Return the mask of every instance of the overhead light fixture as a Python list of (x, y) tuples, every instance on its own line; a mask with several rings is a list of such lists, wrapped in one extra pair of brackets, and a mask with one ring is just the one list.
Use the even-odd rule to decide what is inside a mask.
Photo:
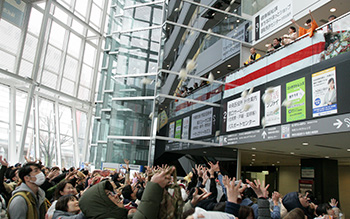
[(331, 158), (329, 156), (325, 156), (326, 159)]
[(330, 11), (331, 12), (333, 13), (334, 12), (338, 9), (335, 8), (331, 8)]
[(256, 150), (257, 149), (253, 147), (252, 150)]
[(347, 152), (350, 152), (350, 148), (349, 149), (348, 147)]
[(255, 161), (255, 159), (252, 159), (252, 161)]
[(202, 152), (205, 154), (208, 152), (204, 151)]
[(290, 152), (290, 154), (294, 155), (295, 153), (294, 152)]
[(220, 74), (221, 73), (218, 69), (217, 73)]
[(231, 65), (229, 64), (226, 66), (229, 68), (231, 68)]
[(272, 164), (272, 166), (275, 166), (275, 164)]
[(275, 162), (278, 164), (281, 162), (279, 161)]
[(254, 154), (252, 154), (252, 156), (257, 156)]
[(226, 19), (229, 17), (225, 16), (225, 20)]
[(236, 22), (239, 23), (240, 21), (238, 18)]
[(308, 146), (310, 144), (306, 142), (303, 142), (302, 145), (304, 146)]
[(252, 166), (252, 164), (249, 165)]

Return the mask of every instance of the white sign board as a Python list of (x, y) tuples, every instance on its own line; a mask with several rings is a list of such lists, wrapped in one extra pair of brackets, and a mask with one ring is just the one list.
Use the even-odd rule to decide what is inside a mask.
[[(175, 122), (171, 122), (169, 125), (169, 136), (170, 138), (174, 138), (175, 136), (175, 132), (174, 134), (175, 130)], [(171, 142), (173, 141), (168, 141)]]
[(192, 114), (191, 133), (191, 139), (200, 137), (207, 136), (212, 134), (212, 122), (213, 108), (210, 108), (205, 110)]
[(281, 108), (280, 110), (281, 102), (281, 86), (277, 86), (277, 87), (272, 88), (273, 90), (270, 95), (271, 95), (271, 100), (270, 102), (265, 104), (265, 118), (266, 126), (270, 126), (278, 124), (282, 123), (281, 122)]
[(275, 30), (277, 28), (288, 22), (293, 18), (292, 1), (293, 0), (280, 0), (278, 1), (274, 1), (258, 12), (258, 14), (254, 15), (255, 26), (255, 39), (256, 41), (261, 38)]
[(336, 69), (337, 68), (333, 67), (328, 69), (312, 74), (312, 87), (313, 113), (313, 117), (317, 117), (325, 115), (333, 114), (337, 113), (337, 97), (336, 92), (337, 94), (336, 87)]
[(260, 90), (249, 95), (245, 98), (241, 97), (228, 102), (227, 105), (227, 125), (226, 129), (228, 132), (231, 131), (243, 129), (258, 126), (260, 125)]
[(182, 139), (188, 139), (189, 137), (189, 125), (190, 119), (189, 117), (185, 117), (183, 120), (183, 126), (182, 135)]

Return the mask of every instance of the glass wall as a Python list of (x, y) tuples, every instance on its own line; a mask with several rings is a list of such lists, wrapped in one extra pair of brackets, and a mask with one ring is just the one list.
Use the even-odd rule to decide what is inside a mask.
[(101, 47), (104, 41), (105, 21), (107, 17), (107, 10), (109, 1), (89, 0), (66, 0), (48, 1), (32, 4), (22, 1), (8, 0), (4, 6), (7, 11), (12, 8), (6, 8), (8, 4), (16, 5), (22, 13), (17, 20), (3, 16), (0, 22), (0, 53), (2, 58), (0, 62), (0, 94), (2, 98), (0, 105), (1, 114), (0, 121), (0, 153), (6, 157), (11, 164), (24, 160), (24, 155), (31, 159), (41, 159), (47, 166), (78, 166), (81, 162), (86, 161), (88, 156), (86, 152), (90, 142), (90, 122), (94, 107), (95, 89), (100, 67)]

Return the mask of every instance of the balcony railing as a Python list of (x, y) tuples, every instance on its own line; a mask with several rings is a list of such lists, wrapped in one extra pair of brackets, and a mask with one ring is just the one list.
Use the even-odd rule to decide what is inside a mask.
[[(307, 67), (332, 58), (343, 53), (350, 51), (350, 12), (345, 14), (337, 19), (318, 28), (312, 38), (306, 35), (300, 37), (290, 44), (286, 45), (275, 51), (264, 56), (247, 66), (242, 67), (234, 71), (221, 79), (227, 84), (211, 84), (196, 90), (186, 97), (188, 99), (194, 99), (213, 103), (239, 93), (251, 87), (257, 86), (292, 73)], [(189, 101), (179, 100), (173, 102), (170, 106), (169, 113), (169, 117), (175, 117), (203, 106), (203, 104), (194, 103)]]

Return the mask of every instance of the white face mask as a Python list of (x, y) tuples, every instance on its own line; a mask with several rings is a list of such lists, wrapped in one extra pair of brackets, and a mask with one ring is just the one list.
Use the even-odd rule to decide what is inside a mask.
[(44, 176), (43, 172), (38, 173), (36, 176), (35, 174), (36, 180), (37, 181), (32, 182), (34, 181), (30, 181), (33, 183), (37, 185), (37, 186), (41, 186), (45, 181), (45, 174)]

